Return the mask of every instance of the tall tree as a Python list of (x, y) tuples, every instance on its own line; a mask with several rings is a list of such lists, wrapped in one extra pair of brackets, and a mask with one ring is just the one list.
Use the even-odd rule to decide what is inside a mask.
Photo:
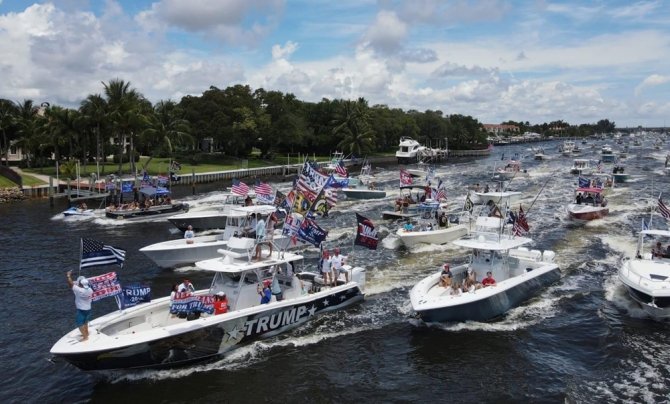
[(360, 98), (356, 101), (347, 100), (341, 103), (340, 108), (335, 118), (336, 125), (333, 129), (333, 134), (341, 137), (338, 147), (342, 148), (344, 152), (355, 154), (361, 156), (373, 150), (374, 144), (374, 132), (370, 126), (370, 118), (369, 109), (367, 102), (364, 98)]
[[(99, 164), (102, 151), (101, 136), (101, 131), (105, 124), (107, 119), (107, 103), (103, 97), (99, 94), (94, 94), (88, 96), (81, 104), (80, 109), (81, 115), (84, 120), (86, 125), (93, 127), (95, 135), (95, 150), (97, 171), (99, 174)], [(109, 141), (107, 137), (106, 141)]]
[(16, 131), (16, 120), (18, 113), (18, 108), (12, 101), (4, 99), (0, 99), (0, 132), (2, 132), (2, 143), (0, 146), (0, 155), (4, 154), (5, 158), (5, 162), (8, 167), (9, 164), (9, 157), (10, 145)]

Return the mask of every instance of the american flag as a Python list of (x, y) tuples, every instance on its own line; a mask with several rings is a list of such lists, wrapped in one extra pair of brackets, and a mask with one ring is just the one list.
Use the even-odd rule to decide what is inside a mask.
[(344, 177), (348, 177), (348, 172), (344, 164), (343, 160), (340, 160), (336, 166), (335, 169), (335, 171), (339, 176)]
[(233, 179), (232, 183), (232, 187), (231, 189), (232, 193), (243, 196), (247, 195), (249, 191), (249, 187), (244, 183), (236, 179)]
[(400, 171), (400, 186), (411, 185), (413, 182), (411, 174), (406, 170), (402, 169)]
[(440, 201), (445, 200), (447, 199), (447, 195), (445, 190), (443, 189), (445, 188), (441, 188), (435, 192), (435, 200)]
[(522, 206), (520, 206), (519, 212), (515, 222), (514, 223), (513, 231), (515, 236), (521, 236), (528, 232), (530, 229), (524, 212)]
[(106, 245), (101, 242), (92, 239), (82, 238), (81, 241), (81, 251), (82, 251), (80, 264), (80, 268), (83, 268), (117, 264), (122, 266), (125, 260), (126, 251), (122, 249)]
[(257, 180), (254, 189), (256, 194), (261, 195), (269, 195), (273, 193), (273, 190), (271, 186), (267, 183), (262, 182), (259, 180)]
[(658, 208), (662, 216), (667, 219), (670, 218), (670, 210), (664, 203), (660, 197), (659, 196), (658, 203)]

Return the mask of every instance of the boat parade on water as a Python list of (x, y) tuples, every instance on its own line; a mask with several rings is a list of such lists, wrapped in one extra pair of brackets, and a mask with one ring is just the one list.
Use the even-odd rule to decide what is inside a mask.
[[(96, 275), (92, 268), (125, 263), (126, 252), (134, 246), (112, 247), (101, 241), (82, 238), (79, 278), (68, 278), (74, 291), (91, 290), (94, 302), (112, 296), (119, 307), (70, 331), (54, 344), (50, 354), (83, 370), (108, 371), (175, 368), (217, 359), (257, 340), (277, 337), (327, 312), (343, 310), (363, 301), (366, 293), (366, 262), (357, 260), (354, 247), (372, 250), (395, 243), (412, 254), (428, 246), (450, 246), (446, 253), (440, 253), (443, 264), (415, 282), (407, 297), (414, 315), (426, 323), (497, 322), (516, 307), (524, 304), (561, 279), (560, 258), (554, 250), (534, 248), (530, 222), (552, 176), (532, 196), (516, 190), (518, 183), (528, 181), (547, 160), (534, 160), (530, 152), (526, 158), (537, 161), (535, 166), (521, 171), (517, 153), (493, 179), (484, 177), (460, 189), (440, 172), (446, 165), (418, 168), (423, 175), (411, 175), (412, 166), (389, 167), (375, 173), (367, 162), (356, 179), (342, 161), (329, 163), (327, 168), (306, 160), (291, 186), (281, 189), (262, 182), (253, 188), (236, 179), (230, 189), (211, 194), (205, 204), (170, 200), (169, 190), (148, 184), (142, 190), (142, 209), (131, 206), (136, 200), (116, 209), (122, 212), (136, 211), (135, 219), (166, 220), (178, 227), (178, 237), (138, 248), (159, 267), (171, 270), (183, 268), (212, 277), (208, 287), (195, 290), (189, 280), (175, 285), (169, 295), (152, 294), (148, 285), (126, 287), (119, 281), (118, 270)], [(665, 284), (670, 281), (665, 244), (670, 241), (667, 229), (641, 230), (635, 256), (622, 261), (618, 277), (632, 298), (651, 318), (670, 318), (670, 297)], [(555, 168), (574, 183), (565, 216), (568, 223), (598, 222), (609, 213), (609, 202), (605, 195), (626, 184), (610, 176), (567, 168), (575, 165), (565, 152), (572, 146), (566, 142), (555, 150), (554, 162), (562, 158), (564, 166)], [(348, 247), (329, 239), (329, 231), (318, 225), (345, 203), (351, 207), (377, 199), (391, 206), (377, 217), (355, 216), (355, 236), (346, 256), (339, 251)], [(83, 205), (63, 211), (64, 221), (76, 215), (123, 223), (107, 209), (104, 216)], [(383, 196), (337, 198), (350, 184), (363, 187), (374, 183)], [(170, 216), (151, 212), (152, 202), (170, 212), (177, 207), (194, 205), (188, 212)], [(316, 248), (319, 258), (315, 265), (305, 264), (304, 253)], [(670, 212), (658, 196), (660, 216), (670, 218)], [(609, 169), (616, 173), (623, 172), (623, 162), (617, 161)], [(128, 226), (141, 226), (141, 221), (130, 221)], [(589, 159), (576, 159), (581, 162), (588, 168)], [(604, 171), (602, 161), (594, 171)]]

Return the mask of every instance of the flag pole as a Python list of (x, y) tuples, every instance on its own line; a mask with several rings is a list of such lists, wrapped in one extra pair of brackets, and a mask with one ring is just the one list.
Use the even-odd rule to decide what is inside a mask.
[(81, 274), (81, 259), (83, 255), (83, 238), (80, 238), (80, 248), (79, 261), (79, 265), (78, 276), (82, 275)]

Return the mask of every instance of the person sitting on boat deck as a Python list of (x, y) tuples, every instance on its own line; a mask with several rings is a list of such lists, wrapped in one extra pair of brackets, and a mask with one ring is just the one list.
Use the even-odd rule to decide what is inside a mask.
[(76, 281), (76, 283), (71, 279), (72, 270), (66, 273), (68, 285), (73, 292), (75, 297), (76, 315), (76, 324), (82, 336), (81, 342), (89, 339), (89, 330), (88, 325), (91, 315), (91, 306), (93, 291), (90, 287), (87, 279), (83, 276), (79, 276)]
[(488, 184), (486, 184), (484, 189), (484, 193), (486, 193), (490, 192), (490, 189)]
[(252, 199), (251, 197), (247, 195), (247, 196), (244, 201), (244, 206), (251, 206), (253, 204)]
[(258, 293), (261, 297), (260, 304), (266, 304), (270, 303), (272, 295), (270, 287), (270, 280), (265, 280), (264, 279), (262, 287), (260, 284), (257, 287), (257, 291)]
[(460, 286), (457, 282), (453, 282), (448, 289), (450, 295), (454, 296), (458, 296), (462, 294), (462, 290)]
[(190, 292), (191, 293), (195, 291), (195, 287), (193, 285), (189, 280), (185, 278), (182, 283), (178, 286), (178, 292), (182, 293), (186, 292)]
[(228, 306), (228, 300), (226, 295), (225, 292), (221, 291), (215, 295), (215, 300), (213, 305), (214, 307), (214, 315), (217, 315), (222, 314), (228, 312), (229, 307)]
[(79, 205), (79, 210), (82, 211), (84, 211), (88, 209), (86, 204), (87, 203), (83, 202)]
[(594, 200), (595, 204), (600, 204), (602, 202), (601, 195), (599, 194), (595, 194), (595, 196)]
[(481, 288), (481, 284), (476, 281), (476, 273), (471, 269), (473, 268), (468, 268), (467, 272), (467, 276), (465, 278), (463, 282), (463, 290), (469, 292), (474, 292), (474, 290)]
[(408, 219), (406, 223), (404, 224), (403, 228), (405, 232), (410, 232), (414, 230), (414, 227), (410, 220)]
[(184, 239), (185, 239), (187, 244), (193, 244), (194, 242), (194, 233), (193, 229), (191, 225), (188, 225), (187, 229), (184, 234)]
[(484, 287), (488, 286), (492, 286), (496, 285), (496, 281), (495, 280), (492, 276), (492, 272), (490, 271), (489, 270), (486, 274), (486, 277), (482, 280), (481, 285)]
[(576, 197), (576, 204), (581, 204), (583, 199), (582, 193), (580, 191)]
[(447, 287), (451, 286), (452, 282), (452, 276), (453, 276), (450, 270), (450, 266), (447, 262), (443, 265), (443, 269), (441, 273), (440, 278), (439, 286), (443, 287)]
[(332, 275), (333, 286), (337, 286), (337, 280), (340, 273), (344, 273), (346, 282), (347, 284), (349, 281), (349, 272), (343, 267), (346, 263), (346, 256), (340, 254), (340, 249), (335, 247), (333, 257), (331, 257)]
[(330, 278), (331, 268), (331, 263), (328, 249), (324, 249), (322, 257), (320, 261), (320, 269), (324, 284), (327, 285), (331, 284)]
[[(255, 229), (256, 241), (256, 249), (254, 259), (260, 260), (261, 256), (261, 246), (265, 240), (266, 232), (266, 226), (265, 221), (261, 218), (260, 214), (257, 214), (257, 221)], [(268, 242), (270, 250), (270, 257), (272, 253), (272, 244)]]
[(588, 192), (586, 196), (583, 200), (583, 203), (588, 204), (592, 204), (594, 203), (594, 199), (592, 195), (589, 193)]

